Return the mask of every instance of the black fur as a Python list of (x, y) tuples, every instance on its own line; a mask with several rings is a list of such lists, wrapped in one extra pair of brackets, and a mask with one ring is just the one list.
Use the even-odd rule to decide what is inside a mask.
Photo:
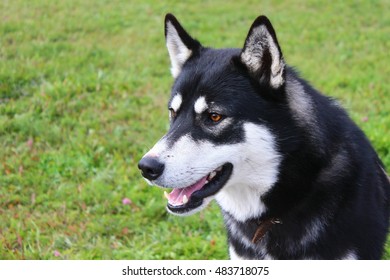
[[(321, 94), (300, 77), (293, 69), (287, 66), (283, 68), (283, 77), (285, 81), (280, 87), (274, 88), (268, 83), (272, 56), (265, 44), (264, 63), (254, 74), (240, 59), (241, 49), (227, 49), (217, 50), (203, 47), (186, 32), (171, 14), (165, 19), (175, 25), (183, 41), (193, 52), (173, 85), (172, 93), (180, 92), (183, 97), (183, 102), (167, 136), (172, 143), (184, 134), (190, 134), (196, 140), (208, 140), (218, 144), (243, 142), (242, 124), (246, 122), (266, 125), (276, 137), (278, 151), (283, 158), (277, 183), (261, 199), (267, 208), (267, 212), (256, 218), (243, 222), (238, 222), (229, 213), (224, 213), (225, 221), (227, 225), (229, 242), (234, 248), (237, 254), (244, 258), (265, 258), (269, 255), (277, 259), (336, 259), (345, 257), (352, 252), (354, 257), (361, 259), (377, 259), (381, 257), (389, 226), (390, 200), (390, 184), (379, 158), (364, 134), (338, 105), (335, 101)], [(199, 96), (206, 96), (208, 103), (213, 102), (222, 108), (220, 114), (233, 119), (229, 129), (218, 135), (211, 134), (204, 125), (207, 116), (196, 118), (193, 110), (188, 110)], [(301, 85), (304, 94), (310, 101), (310, 123), (305, 123), (291, 107), (288, 85), (293, 80)], [(243, 236), (250, 240), (253, 236), (260, 222), (268, 217), (276, 217), (283, 222), (272, 226), (261, 243), (249, 247), (242, 241)], [(267, 18), (261, 17), (254, 22), (249, 32), (248, 37), (254, 27), (262, 25), (266, 26), (280, 53), (280, 58), (284, 59), (271, 24)], [(234, 224), (244, 236), (239, 235), (228, 228)], [(320, 229), (320, 234), (313, 233), (313, 241), (309, 233)], [(268, 79), (259, 79), (265, 75)]]

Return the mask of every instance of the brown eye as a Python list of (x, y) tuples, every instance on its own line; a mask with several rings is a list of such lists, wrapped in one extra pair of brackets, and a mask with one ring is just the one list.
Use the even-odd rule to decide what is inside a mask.
[(217, 122), (219, 122), (222, 118), (223, 117), (219, 114), (215, 113), (210, 113), (209, 116), (212, 121), (216, 123)]

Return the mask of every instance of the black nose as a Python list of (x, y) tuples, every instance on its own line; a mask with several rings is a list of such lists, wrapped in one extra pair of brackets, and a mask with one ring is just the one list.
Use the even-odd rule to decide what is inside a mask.
[(140, 160), (138, 164), (138, 168), (142, 171), (142, 174), (146, 179), (153, 180), (157, 179), (162, 174), (164, 169), (164, 165), (155, 158), (153, 157), (145, 157)]

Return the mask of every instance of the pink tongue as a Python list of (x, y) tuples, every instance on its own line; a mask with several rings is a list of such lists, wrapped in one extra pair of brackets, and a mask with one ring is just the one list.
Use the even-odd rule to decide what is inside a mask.
[(183, 204), (183, 198), (185, 194), (189, 200), (190, 196), (196, 191), (201, 189), (205, 184), (207, 177), (206, 175), (205, 177), (204, 177), (194, 184), (185, 188), (177, 188), (172, 191), (169, 195), (169, 199), (168, 200), (169, 204), (174, 205), (179, 205)]

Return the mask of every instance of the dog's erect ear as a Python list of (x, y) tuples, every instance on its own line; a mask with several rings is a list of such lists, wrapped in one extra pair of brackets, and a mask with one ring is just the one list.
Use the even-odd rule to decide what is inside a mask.
[(241, 62), (246, 66), (252, 77), (263, 83), (268, 83), (272, 87), (276, 89), (283, 85), (285, 80), (284, 77), (285, 64), (281, 50), (279, 46), (275, 32), (268, 18), (264, 16), (260, 16), (255, 20), (250, 29), (240, 56)]
[(184, 64), (194, 53), (198, 52), (201, 46), (199, 42), (191, 37), (184, 29), (180, 24), (176, 18), (171, 14), (167, 14), (165, 18), (165, 32), (166, 44), (169, 54), (171, 62), (171, 72), (173, 77), (175, 78), (179, 75)]

